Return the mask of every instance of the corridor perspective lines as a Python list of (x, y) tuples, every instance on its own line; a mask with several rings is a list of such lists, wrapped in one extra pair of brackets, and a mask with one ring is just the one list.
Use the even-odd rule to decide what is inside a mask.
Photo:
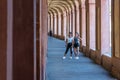
[(48, 37), (48, 51), (47, 56), (46, 60), (47, 58), (46, 69), (46, 80), (117, 80), (112, 77), (111, 77), (110, 73), (103, 68), (99, 65), (94, 63), (92, 60), (85, 56), (84, 55), (83, 53), (80, 53), (79, 58), (77, 61), (74, 57), (74, 53), (72, 59), (69, 58), (70, 54), (69, 51), (66, 58), (66, 59), (63, 60), (62, 58), (65, 50), (65, 42), (61, 40), (55, 39), (57, 38)]

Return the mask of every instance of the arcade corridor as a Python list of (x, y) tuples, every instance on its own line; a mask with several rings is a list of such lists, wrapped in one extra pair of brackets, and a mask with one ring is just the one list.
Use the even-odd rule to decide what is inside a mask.
[(62, 57), (64, 53), (65, 49), (65, 42), (63, 40), (59, 40), (55, 38), (48, 37), (48, 46), (47, 61), (46, 76), (46, 80), (118, 80), (116, 79), (112, 77), (111, 77), (110, 73), (103, 68), (99, 65), (94, 63), (92, 60), (87, 57), (82, 53), (80, 53), (79, 57), (81, 57), (77, 60), (76, 60), (74, 54), (73, 53), (73, 58), (71, 59), (69, 58), (70, 54), (70, 53), (67, 54), (67, 58), (63, 60)]
[[(112, 77), (114, 77), (118, 80), (120, 80), (120, 0), (0, 0), (0, 80), (81, 80), (85, 80), (89, 79), (94, 80), (116, 80)], [(83, 40), (79, 41), (81, 45), (79, 46), (81, 54), (79, 55), (80, 59), (78, 60), (66, 58), (65, 60), (62, 60), (63, 54), (65, 49), (64, 45), (64, 41), (67, 37), (69, 32), (72, 32), (74, 37), (76, 32), (79, 32), (79, 37)], [(48, 37), (51, 30), (52, 32), (52, 38)]]

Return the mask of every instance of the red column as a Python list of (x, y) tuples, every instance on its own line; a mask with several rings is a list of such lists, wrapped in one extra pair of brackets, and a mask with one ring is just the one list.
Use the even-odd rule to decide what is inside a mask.
[(13, 8), (13, 16), (14, 14), (13, 23), (13, 80), (33, 80), (34, 74), (33, 70), (34, 68), (33, 51), (34, 47), (32, 46), (34, 46), (33, 35), (34, 34), (33, 29), (34, 28), (33, 25), (33, 0), (29, 0), (29, 2), (28, 4), (28, 0), (24, 1), (26, 0), (18, 0), (20, 1), (12, 0), (14, 1)]
[(79, 8), (80, 7), (76, 7), (76, 32), (79, 32), (79, 35), (81, 30), (80, 29), (81, 25), (80, 27), (81, 22), (80, 17), (81, 19), (81, 15), (79, 14), (81, 14)]
[(55, 33), (55, 14), (53, 12), (53, 36)]
[(75, 34), (76, 24), (75, 26), (76, 21), (75, 18), (76, 20), (75, 15), (76, 15), (75, 12), (76, 14), (75, 10), (76, 9), (72, 10), (73, 21), (72, 24), (73, 22), (72, 28), (73, 26), (72, 30), (73, 28), (73, 37)]
[(49, 15), (49, 21), (50, 19), (49, 25), (50, 23), (49, 27), (51, 31), (51, 15)]
[(51, 29), (54, 34), (54, 26), (53, 28), (54, 24), (54, 16), (52, 12), (51, 13)]
[(64, 16), (65, 15), (61, 14), (61, 35), (64, 36)]
[(89, 15), (90, 17), (89, 13), (90, 9), (89, 11), (89, 0), (86, 0), (86, 53), (89, 53), (90, 45), (90, 20), (89, 22), (90, 18)]
[(46, 76), (46, 60), (47, 46), (47, 23), (46, 25), (47, 21), (47, 13), (48, 15), (47, 8), (47, 3), (46, 5), (47, 1), (46, 0), (42, 0), (40, 5), (42, 6), (41, 9), (41, 13), (40, 11), (41, 17), (40, 21), (41, 23), (40, 27), (41, 29), (40, 35), (41, 37), (41, 41), (40, 46), (41, 44), (40, 51), (41, 49), (40, 55), (41, 53), (40, 60), (41, 61), (40, 64), (41, 68), (40, 69), (41, 77), (40, 75), (40, 80), (45, 80)]
[(66, 11), (63, 15), (64, 21), (64, 28), (63, 26), (64, 30), (64, 37), (66, 38), (67, 33), (66, 29), (67, 31), (67, 25), (66, 27), (67, 23), (67, 13)]
[(55, 27), (54, 25), (55, 29), (55, 34), (58, 35), (59, 33), (59, 19), (58, 21), (59, 17), (58, 14), (55, 14), (54, 18), (55, 22), (54, 23)]
[(50, 15), (48, 13), (48, 33), (50, 30), (50, 21), (51, 23), (50, 19)]
[[(13, 12), (12, 8), (13, 10), (12, 5), (13, 4), (12, 0), (0, 0), (0, 80), (12, 80), (12, 59), (13, 55), (12, 57), (13, 54), (12, 49), (13, 51), (13, 46), (12, 42), (13, 44), (12, 38), (13, 22), (13, 16), (12, 12)], [(10, 4), (7, 4), (8, 3)]]
[(7, 76), (7, 72), (6, 74), (7, 70), (6, 68), (7, 66), (7, 62), (6, 64), (7, 60), (7, 0), (0, 0), (0, 80), (6, 80), (7, 78), (6, 79)]
[(58, 27), (59, 31), (58, 29), (58, 35), (61, 35), (61, 13), (58, 13), (58, 20), (59, 24), (58, 22)]
[(67, 33), (68, 31), (67, 35), (70, 31), (70, 13), (68, 11), (67, 18), (67, 25), (68, 23), (67, 28)]

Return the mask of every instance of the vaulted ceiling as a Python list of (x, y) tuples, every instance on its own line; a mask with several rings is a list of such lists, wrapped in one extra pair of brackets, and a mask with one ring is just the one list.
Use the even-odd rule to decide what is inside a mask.
[(51, 12), (54, 13), (59, 14), (57, 13), (62, 13), (71, 11), (72, 8), (72, 10), (75, 9), (77, 7), (79, 7), (81, 1), (79, 0), (48, 0), (48, 12), (51, 13)]

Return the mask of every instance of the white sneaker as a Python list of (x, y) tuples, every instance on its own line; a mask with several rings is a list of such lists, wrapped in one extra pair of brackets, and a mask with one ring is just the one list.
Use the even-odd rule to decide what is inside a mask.
[(71, 59), (72, 59), (71, 55), (70, 58)]
[(64, 59), (67, 57), (63, 56), (63, 60)]
[(79, 57), (75, 57), (75, 59), (79, 59)]

